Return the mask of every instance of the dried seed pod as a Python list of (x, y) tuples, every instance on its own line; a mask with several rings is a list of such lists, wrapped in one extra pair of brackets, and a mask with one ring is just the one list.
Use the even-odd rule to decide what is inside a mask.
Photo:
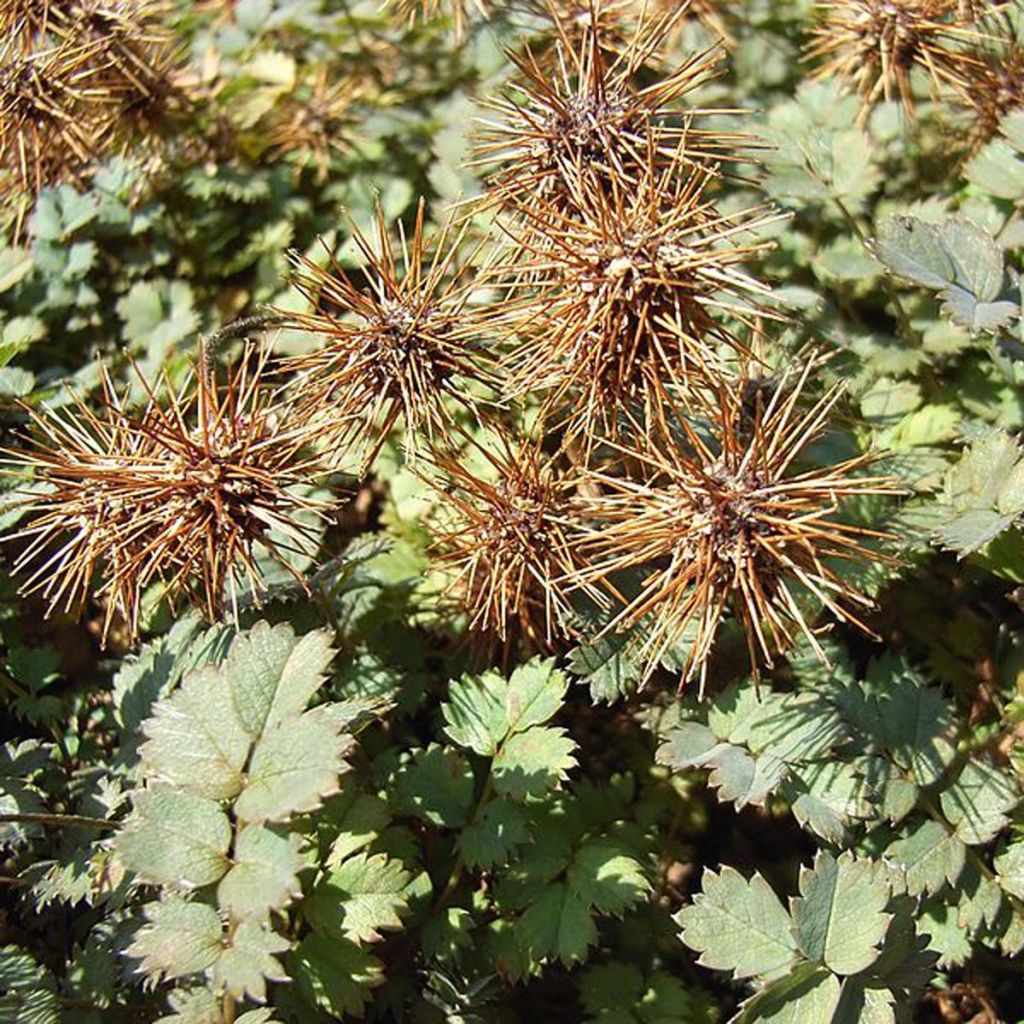
[(808, 360), (799, 376), (783, 376), (773, 389), (756, 391), (744, 401), (745, 388), (722, 384), (709, 414), (709, 438), (681, 417), (677, 424), (687, 442), (685, 446), (666, 438), (656, 449), (622, 449), (646, 471), (646, 481), (594, 472), (605, 493), (583, 503), (594, 524), (590, 535), (577, 544), (578, 557), (593, 564), (577, 576), (590, 586), (628, 568), (643, 571), (640, 590), (611, 621), (607, 629), (651, 623), (640, 652), (648, 678), (671, 647), (687, 644), (682, 683), (698, 675), (703, 691), (707, 664), (720, 625), (730, 610), (745, 632), (752, 665), (771, 664), (776, 653), (790, 647), (801, 633), (824, 660), (823, 652), (801, 606), (798, 590), (805, 590), (840, 619), (869, 632), (858, 611), (872, 604), (832, 563), (832, 559), (878, 562), (880, 555), (865, 546), (867, 540), (884, 534), (844, 522), (837, 514), (842, 500), (858, 496), (895, 493), (890, 478), (857, 475), (873, 458), (864, 454), (827, 467), (800, 469), (796, 463), (803, 449), (823, 431), (840, 392), (834, 388), (805, 410), (800, 401), (815, 362)]
[(410, 23), (421, 19), (425, 20), (445, 16), (450, 12), (453, 19), (456, 38), (460, 39), (464, 36), (468, 21), (475, 15), (485, 20), (490, 16), (487, 4), (484, 0), (397, 0), (396, 6), (400, 16)]
[(52, 610), (81, 611), (96, 575), (101, 581), (96, 595), (105, 601), (104, 639), (117, 616), (123, 618), (130, 636), (138, 636), (141, 596), (150, 585), (159, 583), (172, 601), (184, 597), (213, 621), (228, 606), (236, 616), (239, 588), (245, 583), (258, 602), (263, 580), (256, 553), (264, 551), (301, 578), (290, 562), (293, 554), (314, 539), (307, 515), (323, 515), (323, 506), (295, 492), (321, 472), (320, 462), (308, 453), (309, 431), (295, 420), (262, 385), (266, 354), (250, 354), (220, 387), (202, 352), (189, 384), (176, 390), (165, 377), (148, 389), (149, 401), (142, 413), (132, 414), (105, 372), (103, 376), (104, 408), (94, 413), (79, 396), (66, 408), (27, 410), (39, 434), (26, 451), (6, 450), (8, 461), (30, 469), (36, 482), (46, 488), (27, 493), (23, 506), (29, 524), (4, 539), (23, 545), (13, 568), (26, 576), (22, 592), (40, 592)]
[(978, 62), (965, 72), (966, 85), (958, 99), (958, 104), (969, 117), (967, 125), (969, 149), (973, 153), (997, 134), (1003, 118), (1014, 111), (1024, 109), (1024, 45), (1014, 39), (1005, 39), (998, 45), (974, 52)]
[(716, 380), (720, 372), (720, 349), (743, 354), (746, 347), (715, 315), (724, 313), (752, 327), (754, 317), (767, 315), (758, 302), (770, 289), (742, 271), (741, 264), (771, 246), (758, 232), (781, 215), (762, 205), (728, 216), (719, 213), (707, 191), (714, 174), (671, 162), (663, 168), (651, 152), (641, 179), (634, 185), (618, 182), (581, 189), (572, 216), (539, 204), (524, 217), (523, 229), (514, 234), (520, 247), (508, 264), (498, 269), (512, 289), (531, 293), (506, 319), (511, 351), (506, 359), (512, 396), (545, 394), (545, 413), (556, 416), (569, 439), (583, 438), (588, 450), (597, 437), (617, 438), (622, 415), (656, 430), (672, 403), (670, 392)]
[(289, 327), (314, 333), (326, 342), (322, 349), (282, 361), (283, 369), (299, 374), (301, 414), (318, 422), (327, 443), (347, 446), (360, 436), (369, 446), (368, 460), (373, 458), (396, 423), (403, 422), (407, 446), (415, 452), (419, 432), (431, 443), (443, 436), (454, 420), (448, 401), (474, 409), (473, 385), (488, 387), (495, 383), (480, 344), (480, 315), (468, 304), (474, 287), (472, 252), (463, 264), (455, 265), (469, 226), (458, 228), (451, 217), (434, 237), (426, 235), (424, 202), (420, 201), (411, 240), (402, 235), (397, 252), (379, 203), (376, 209), (376, 246), (356, 228), (353, 236), (366, 265), (359, 276), (347, 272), (333, 258), (325, 269), (303, 257), (292, 257), (299, 269), (297, 285), (315, 307), (309, 314), (281, 311)]
[(436, 527), (434, 549), (439, 566), (454, 576), (448, 590), (469, 617), (469, 629), (489, 651), (498, 644), (507, 651), (521, 644), (533, 650), (549, 650), (556, 639), (565, 635), (572, 609), (568, 599), (569, 578), (578, 568), (569, 544), (574, 530), (571, 499), (572, 483), (557, 473), (535, 442), (525, 440), (515, 444), (502, 436), (494, 450), (475, 445), (488, 472), (470, 470), (464, 458), (441, 456), (432, 460), (441, 477), (431, 483), (443, 491), (442, 520)]
[(351, 148), (351, 130), (356, 121), (352, 106), (360, 98), (361, 86), (357, 81), (346, 79), (330, 82), (325, 67), (317, 67), (307, 83), (278, 102), (269, 115), (268, 152), (271, 158), (288, 160), (294, 164), (298, 173), (306, 166), (312, 166), (319, 182), (326, 180), (334, 154), (345, 155)]
[(77, 180), (85, 167), (95, 158), (104, 138), (104, 115), (110, 104), (110, 97), (97, 81), (94, 62), (96, 47), (88, 44), (64, 44), (26, 56), (9, 49), (0, 55), (0, 167), (16, 188), (36, 194), (46, 185), (62, 177)]
[(639, 28), (619, 54), (609, 55), (601, 46), (600, 25), (588, 24), (577, 41), (569, 37), (561, 23), (553, 55), (543, 59), (528, 48), (521, 54), (509, 53), (523, 80), (511, 86), (507, 95), (491, 104), (500, 119), (484, 121), (476, 154), (480, 165), (500, 165), (488, 181), (491, 200), (528, 210), (538, 202), (570, 210), (582, 182), (637, 182), (652, 150), (663, 164), (674, 161), (705, 166), (737, 157), (738, 151), (754, 143), (746, 134), (694, 128), (694, 120), (708, 114), (733, 114), (735, 110), (679, 109), (682, 98), (717, 75), (722, 54), (717, 48), (690, 56), (671, 73), (646, 86), (636, 84), (637, 74), (658, 50), (677, 16), (671, 15)]
[(900, 99), (909, 117), (915, 110), (910, 74), (917, 67), (927, 74), (936, 93), (947, 87), (961, 92), (966, 86), (969, 70), (979, 62), (964, 49), (983, 40), (974, 26), (959, 11), (960, 0), (826, 0), (817, 4), (821, 15), (813, 31), (813, 38), (806, 50), (806, 58), (819, 62), (814, 77), (836, 77), (849, 83), (861, 97), (863, 119), (881, 99)]

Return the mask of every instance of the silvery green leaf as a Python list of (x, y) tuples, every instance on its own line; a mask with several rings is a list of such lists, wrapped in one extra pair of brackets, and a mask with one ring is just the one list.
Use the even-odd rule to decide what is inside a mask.
[(164, 780), (180, 790), (215, 800), (231, 799), (240, 792), (244, 784), (243, 772), (250, 749), (250, 740), (237, 715), (231, 691), (220, 669), (209, 667), (191, 673), (180, 688), (170, 697), (158, 702), (142, 728), (147, 740), (138, 750), (144, 771), (150, 776)]
[(903, 871), (908, 893), (913, 896), (936, 893), (948, 884), (955, 885), (964, 867), (966, 856), (966, 846), (956, 835), (950, 834), (946, 827), (938, 822), (929, 820), (922, 823), (912, 834), (889, 845), (884, 854), (884, 860)]
[(827, 970), (813, 964), (804, 963), (795, 968), (789, 975), (775, 981), (745, 1003), (731, 1024), (807, 1024), (811, 1021), (820, 1022), (831, 1022), (840, 1000), (841, 988), (839, 979)]
[(674, 918), (681, 929), (682, 942), (700, 953), (700, 964), (714, 969), (733, 972), (736, 978), (770, 978), (784, 972), (798, 959), (790, 916), (765, 880), (757, 872), (748, 880), (731, 867), (725, 865), (718, 875), (706, 868), (700, 891), (696, 894), (691, 905), (683, 908)]
[(237, 920), (252, 918), (264, 920), (271, 911), (280, 909), (303, 892), (296, 874), (304, 867), (305, 861), (301, 854), (302, 838), (294, 834), (282, 836), (260, 825), (247, 825), (237, 836), (232, 854), (232, 866), (220, 882), (217, 892), (219, 906)]
[(277, 956), (290, 948), (290, 941), (255, 920), (247, 920), (240, 923), (219, 953), (212, 969), (212, 979), (215, 986), (223, 989), (236, 999), (250, 998), (263, 1003), (266, 998), (266, 980), (284, 982), (289, 980)]
[(126, 951), (128, 956), (140, 960), (140, 971), (151, 976), (173, 978), (203, 972), (214, 964), (221, 951), (222, 925), (216, 910), (207, 904), (194, 902), (175, 896), (164, 900), (150, 903), (145, 906), (146, 924), (136, 932), (133, 942)]
[(324, 797), (338, 791), (340, 774), (346, 769), (345, 757), (354, 742), (350, 736), (340, 733), (326, 708), (316, 708), (300, 716), (286, 719), (256, 741), (244, 787), (234, 806), (238, 819), (247, 822), (285, 820), (295, 814), (311, 811), (320, 805)]
[(231, 823), (217, 802), (196, 795), (179, 792), (162, 783), (133, 794), (133, 812), (116, 838), (116, 845), (124, 865), (148, 882), (170, 886), (198, 887), (218, 881), (230, 867), (227, 855), (232, 835)]
[(223, 665), (223, 670), (229, 681), (238, 717), (248, 734), (254, 738), (286, 719), (300, 714), (325, 681), (325, 673), (335, 654), (329, 632), (317, 629), (297, 639), (291, 626), (285, 623), (274, 626), (260, 620), (253, 628), (237, 637)]
[(1008, 815), (1021, 802), (1020, 792), (1008, 776), (984, 760), (972, 759), (965, 766), (953, 783), (942, 791), (940, 800), (943, 811), (959, 837), (968, 845), (980, 845), (991, 841), (1008, 823)]
[(890, 896), (890, 887), (880, 877), (875, 865), (871, 861), (855, 859), (847, 852), (837, 859), (822, 850), (815, 858), (813, 869), (802, 868), (800, 875), (800, 896), (792, 901), (794, 935), (801, 951), (810, 962), (823, 964), (838, 975), (853, 975), (869, 967), (879, 957), (881, 945), (893, 915), (885, 912)]

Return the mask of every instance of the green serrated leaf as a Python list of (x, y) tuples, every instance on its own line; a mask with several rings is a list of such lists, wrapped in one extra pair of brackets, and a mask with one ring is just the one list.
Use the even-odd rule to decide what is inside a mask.
[(509, 733), (521, 733), (546, 722), (560, 709), (569, 684), (563, 673), (554, 668), (554, 659), (533, 660), (515, 670), (510, 678), (506, 696), (506, 705)]
[(271, 911), (281, 909), (292, 899), (301, 895), (301, 886), (297, 877), (305, 862), (301, 854), (302, 837), (292, 834), (283, 837), (260, 825), (249, 825), (241, 830), (236, 839), (231, 868), (221, 881), (217, 890), (219, 906), (238, 920), (253, 918), (263, 920)]
[(306, 912), (315, 927), (334, 936), (361, 942), (379, 941), (382, 930), (395, 930), (401, 927), (401, 915), (407, 909), (404, 892), (411, 878), (400, 861), (390, 859), (384, 854), (369, 855), (361, 853), (343, 862), (318, 885), (306, 903)]
[(5, 946), (0, 949), (0, 1020), (5, 1024), (60, 1024), (62, 1017), (61, 1008), (54, 983), (48, 972), (17, 946)]
[(325, 865), (329, 871), (352, 854), (373, 842), (389, 823), (391, 816), (386, 802), (376, 796), (362, 792), (354, 785), (346, 785), (338, 796), (334, 797), (321, 815), (333, 837)]
[(603, 913), (621, 916), (629, 907), (643, 899), (652, 889), (640, 863), (612, 840), (593, 839), (586, 842), (576, 853), (567, 873), (567, 881), (570, 888), (588, 908), (592, 907)]
[(450, 685), (448, 702), (441, 706), (446, 725), (445, 732), (452, 741), (485, 757), (493, 757), (508, 731), (508, 721), (505, 705), (505, 698), (508, 682), (498, 672), (487, 672), (480, 676), (466, 676)]
[(477, 820), (466, 825), (460, 834), (458, 842), (467, 864), (471, 867), (487, 868), (508, 863), (518, 846), (528, 841), (531, 837), (526, 815), (520, 806), (507, 800), (496, 798), (488, 802)]
[(573, 753), (577, 746), (564, 729), (546, 726), (534, 726), (526, 731), (513, 734), (504, 744), (492, 764), (495, 793), (521, 802), (528, 796), (540, 796), (557, 786), (567, 778), (567, 772), (577, 765)]
[(176, 791), (165, 785), (159, 784), (133, 795), (134, 811), (115, 841), (124, 865), (147, 881), (163, 885), (199, 887), (217, 881), (229, 868), (228, 852), (232, 835), (231, 824), (218, 804), (208, 799)]
[(362, 1016), (372, 989), (384, 982), (383, 968), (379, 961), (365, 953), (354, 942), (312, 934), (304, 938), (288, 959), (288, 972), (298, 992), (307, 1003), (339, 1018), (349, 1014), (358, 1017)]
[(884, 912), (890, 897), (890, 887), (880, 878), (874, 864), (865, 860), (856, 860), (848, 853), (836, 859), (823, 850), (817, 856), (812, 870), (802, 869), (800, 877), (801, 896), (793, 900), (792, 909), (795, 936), (799, 947), (809, 961), (823, 964), (839, 975), (853, 975), (869, 967), (879, 956), (881, 943), (890, 924), (891, 915)]
[(150, 976), (176, 978), (205, 971), (215, 963), (221, 951), (222, 929), (218, 914), (212, 906), (175, 896), (162, 901), (147, 904), (144, 909), (147, 922), (136, 934), (126, 952), (128, 956), (140, 960), (140, 971)]
[(434, 745), (415, 753), (410, 763), (404, 766), (399, 773), (391, 796), (398, 810), (414, 815), (435, 825), (457, 828), (466, 822), (473, 798), (474, 782), (472, 769), (459, 752)]
[(700, 953), (700, 963), (710, 968), (732, 972), (736, 978), (773, 977), (786, 970), (796, 960), (796, 947), (789, 915), (766, 881), (756, 872), (749, 881), (731, 867), (724, 866), (719, 874), (705, 869), (701, 891), (695, 895), (691, 905), (682, 909), (674, 918), (682, 930), (681, 937), (683, 942)]
[(536, 962), (558, 958), (566, 967), (585, 959), (588, 947), (597, 939), (597, 931), (591, 915), (584, 901), (563, 883), (553, 883), (545, 888), (537, 901), (530, 906), (518, 920), (515, 931), (516, 943), (527, 957)]

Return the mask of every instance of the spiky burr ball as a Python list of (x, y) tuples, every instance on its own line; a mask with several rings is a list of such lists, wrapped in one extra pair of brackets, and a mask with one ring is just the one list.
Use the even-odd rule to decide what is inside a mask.
[(489, 199), (514, 211), (531, 210), (539, 204), (575, 211), (580, 189), (613, 181), (622, 186), (639, 181), (652, 149), (662, 166), (677, 162), (709, 169), (724, 160), (740, 159), (739, 151), (755, 144), (750, 135), (700, 127), (701, 118), (708, 113), (735, 113), (684, 106), (683, 99), (717, 75), (723, 55), (715, 50), (693, 54), (648, 86), (636, 81), (674, 23), (672, 17), (642, 24), (614, 56), (603, 50), (600, 23), (588, 22), (576, 36), (561, 33), (551, 53), (536, 54), (530, 49), (510, 56), (521, 74), (503, 97), (490, 104), (497, 117), (484, 121), (477, 147), (477, 163), (495, 168), (488, 181)]
[(818, 62), (815, 77), (836, 77), (850, 84), (862, 99), (862, 118), (881, 100), (900, 99), (908, 115), (913, 117), (915, 106), (911, 80), (912, 71), (919, 68), (930, 78), (934, 92), (947, 88), (963, 91), (969, 69), (978, 63), (964, 48), (981, 42), (981, 37), (961, 10), (961, 0), (827, 0), (818, 4), (820, 17), (806, 51), (807, 57)]
[(292, 257), (299, 269), (296, 285), (313, 306), (311, 312), (280, 311), (287, 327), (310, 332), (325, 343), (319, 350), (282, 360), (282, 369), (297, 375), (300, 414), (319, 424), (325, 444), (346, 452), (360, 440), (368, 449), (364, 461), (372, 460), (396, 423), (403, 423), (407, 449), (414, 454), (423, 436), (430, 443), (443, 439), (453, 421), (452, 405), (475, 408), (473, 386), (488, 387), (495, 383), (480, 341), (480, 313), (470, 306), (475, 252), (460, 251), (469, 226), (458, 229), (450, 218), (435, 237), (426, 234), (424, 202), (420, 201), (411, 240), (404, 235), (396, 247), (379, 204), (376, 210), (376, 245), (356, 228), (353, 237), (365, 262), (361, 275), (351, 274), (332, 259), (325, 268), (302, 256)]
[(581, 439), (587, 452), (601, 438), (617, 439), (623, 419), (631, 432), (640, 421), (647, 432), (665, 421), (681, 393), (720, 377), (722, 352), (745, 354), (744, 344), (722, 319), (723, 314), (752, 327), (755, 316), (768, 315), (758, 304), (770, 289), (743, 272), (742, 264), (770, 247), (758, 231), (780, 216), (763, 205), (725, 216), (717, 210), (709, 191), (714, 175), (674, 161), (662, 166), (652, 147), (637, 181), (582, 185), (573, 214), (540, 203), (524, 214), (522, 227), (512, 233), (519, 247), (508, 264), (496, 270), (512, 290), (530, 293), (508, 316), (509, 353), (507, 359), (510, 393), (516, 396), (544, 395), (543, 410), (571, 440)]
[(970, 149), (975, 151), (997, 134), (1003, 118), (1012, 112), (1024, 109), (1024, 46), (1014, 41), (1008, 41), (1004, 48), (977, 53), (979, 64), (970, 68), (966, 76), (967, 84), (961, 95), (960, 104), (968, 116), (968, 133)]
[(709, 437), (683, 419), (678, 422), (687, 442), (683, 446), (668, 438), (656, 448), (624, 451), (646, 469), (647, 479), (593, 472), (604, 493), (587, 500), (581, 512), (592, 520), (591, 532), (576, 544), (577, 557), (590, 565), (577, 576), (583, 584), (607, 583), (624, 570), (642, 571), (640, 591), (618, 612), (606, 629), (650, 626), (639, 651), (648, 678), (668, 651), (681, 643), (687, 649), (681, 683), (699, 676), (703, 690), (707, 664), (720, 626), (730, 611), (745, 633), (752, 665), (772, 665), (775, 654), (793, 645), (801, 633), (823, 659), (824, 654), (800, 603), (800, 590), (809, 594), (838, 618), (868, 631), (857, 610), (872, 604), (831, 561), (878, 561), (865, 542), (882, 534), (843, 522), (837, 513), (843, 499), (895, 492), (891, 479), (857, 474), (872, 458), (864, 454), (827, 467), (800, 469), (797, 462), (805, 447), (823, 431), (840, 392), (836, 388), (805, 409), (800, 400), (814, 363), (810, 360), (795, 381), (784, 374), (770, 389), (722, 384), (708, 414)]
[(106, 137), (111, 98), (98, 80), (95, 63), (96, 45), (66, 42), (26, 56), (9, 45), (0, 50), (0, 196), (7, 198), (20, 192), (37, 194), (43, 187), (63, 177), (76, 182)]
[(298, 175), (307, 166), (313, 167), (318, 183), (326, 180), (334, 156), (344, 154), (351, 149), (352, 129), (357, 120), (353, 107), (361, 92), (361, 83), (350, 79), (329, 80), (325, 68), (317, 68), (300, 86), (278, 102), (268, 116), (269, 157), (291, 161)]
[(160, 583), (172, 603), (185, 598), (213, 621), (227, 608), (237, 617), (239, 590), (246, 584), (257, 603), (262, 589), (261, 550), (302, 579), (292, 565), (292, 556), (315, 540), (310, 519), (323, 514), (325, 506), (298, 493), (322, 472), (319, 461), (308, 453), (309, 435), (261, 384), (265, 356), (251, 353), (220, 387), (202, 352), (187, 386), (177, 389), (164, 377), (153, 387), (142, 381), (150, 400), (143, 411), (133, 414), (104, 371), (102, 408), (96, 413), (77, 395), (67, 407), (27, 409), (36, 431), (26, 450), (6, 450), (7, 461), (30, 473), (35, 485), (21, 504), (28, 525), (4, 539), (18, 545), (14, 571), (24, 576), (23, 593), (40, 593), (52, 610), (80, 613), (97, 579), (96, 596), (105, 603), (103, 639), (119, 618), (132, 638), (138, 636), (142, 595), (149, 586)]
[(569, 578), (578, 568), (569, 544), (575, 528), (572, 513), (572, 483), (555, 471), (535, 442), (526, 440), (516, 443), (503, 438), (491, 449), (476, 448), (477, 461), (484, 468), (470, 469), (466, 459), (442, 456), (433, 460), (436, 473), (430, 482), (443, 493), (433, 548), (439, 567), (451, 577), (447, 592), (469, 617), (468, 630), (487, 653), (522, 645), (531, 650), (548, 650), (557, 638), (565, 636), (572, 609), (568, 599)]

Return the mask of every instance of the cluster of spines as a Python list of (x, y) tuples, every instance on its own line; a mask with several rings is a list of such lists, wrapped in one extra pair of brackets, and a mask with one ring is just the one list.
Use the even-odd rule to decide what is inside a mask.
[(0, 180), (0, 194), (8, 208), (17, 211), (15, 223), (19, 229), (25, 209), (42, 188), (65, 180), (80, 186), (100, 159), (145, 137), (152, 141), (155, 132), (185, 98), (176, 82), (177, 52), (163, 24), (167, 7), (156, 0), (8, 0), (0, 4)]
[[(863, 559), (871, 534), (837, 518), (842, 499), (891, 490), (886, 481), (863, 474), (866, 457), (819, 469), (800, 468), (799, 456), (826, 427), (837, 394), (809, 402), (808, 372), (762, 381), (752, 342), (772, 315), (760, 303), (766, 288), (741, 267), (765, 247), (760, 231), (776, 214), (761, 206), (728, 215), (717, 204), (723, 161), (745, 159), (746, 135), (707, 129), (707, 111), (685, 105), (686, 96), (715, 73), (717, 53), (700, 54), (652, 85), (638, 85), (676, 19), (656, 18), (614, 53), (599, 46), (599, 18), (578, 36), (563, 32), (544, 54), (519, 56), (518, 101), (497, 105), (502, 122), (485, 129), (479, 157), (492, 168), (485, 206), (496, 212), (507, 241), (494, 255), (466, 245), (472, 221), (450, 221), (429, 238), (421, 203), (411, 235), (394, 240), (378, 209), (375, 240), (353, 233), (364, 262), (360, 273), (298, 257), (296, 282), (312, 311), (282, 314), (287, 325), (319, 336), (321, 348), (281, 361), (289, 419), (300, 425), (281, 434), (292, 447), (275, 472), (282, 487), (260, 499), (279, 528), (297, 528), (285, 481), (329, 471), (337, 454), (359, 450), (366, 467), (395, 429), (403, 431), (414, 467), (438, 492), (433, 551), (482, 651), (557, 648), (576, 632), (580, 602), (601, 608), (607, 631), (635, 627), (646, 679), (684, 638), (690, 643), (682, 679), (704, 678), (720, 624), (729, 613), (745, 628), (754, 669), (803, 636), (816, 646), (814, 620), (796, 592), (808, 591), (838, 618), (861, 626), (866, 598), (830, 566), (832, 558)], [(203, 578), (201, 560), (172, 555), (143, 574), (219, 613), (225, 585), (240, 572), (258, 582), (250, 548), (264, 537), (246, 515), (250, 496), (241, 497), (230, 520), (238, 540), (217, 578)], [(69, 558), (57, 598), (80, 601), (97, 566), (124, 584), (106, 584), (117, 611), (136, 624), (128, 571), (121, 550)], [(59, 505), (35, 501), (33, 557), (57, 533)], [(272, 436), (231, 450), (244, 465), (277, 449)], [(525, 435), (512, 408), (532, 406), (536, 426)], [(46, 458), (34, 459), (43, 479), (64, 482)], [(214, 520), (192, 503), (196, 536)], [(184, 412), (162, 418), (190, 437)], [(163, 536), (146, 544), (147, 558), (166, 547)], [(639, 576), (638, 597), (621, 582)]]
[(899, 100), (909, 119), (915, 117), (916, 103), (913, 75), (920, 74), (928, 80), (933, 97), (948, 97), (968, 115), (966, 138), (973, 149), (995, 135), (1002, 117), (1024, 104), (1024, 57), (1011, 11), (1015, 4), (1000, 0), (823, 0), (817, 4), (818, 16), (804, 54), (815, 64), (814, 76), (844, 80), (860, 97), (862, 122), (880, 101)]
[(165, 375), (153, 386), (137, 373), (147, 399), (142, 411), (133, 411), (105, 370), (102, 374), (102, 408), (95, 412), (77, 395), (68, 405), (27, 410), (37, 435), (27, 449), (6, 450), (7, 461), (30, 471), (40, 490), (28, 496), (26, 525), (5, 538), (16, 548), (15, 569), (25, 575), (25, 592), (40, 594), (50, 610), (80, 614), (99, 578), (97, 596), (103, 600), (103, 638), (116, 623), (131, 639), (138, 635), (144, 593), (154, 585), (175, 604), (181, 598), (197, 606), (212, 622), (228, 611), (237, 619), (240, 593), (247, 592), (258, 604), (264, 584), (260, 557), (275, 560), (302, 580), (292, 564), (298, 554), (309, 554), (316, 517), (324, 514), (322, 504), (305, 496), (303, 489), (326, 470), (312, 446), (312, 434), (265, 383), (266, 349), (249, 349), (226, 380), (222, 380), (203, 346), (185, 384), (175, 387)]

